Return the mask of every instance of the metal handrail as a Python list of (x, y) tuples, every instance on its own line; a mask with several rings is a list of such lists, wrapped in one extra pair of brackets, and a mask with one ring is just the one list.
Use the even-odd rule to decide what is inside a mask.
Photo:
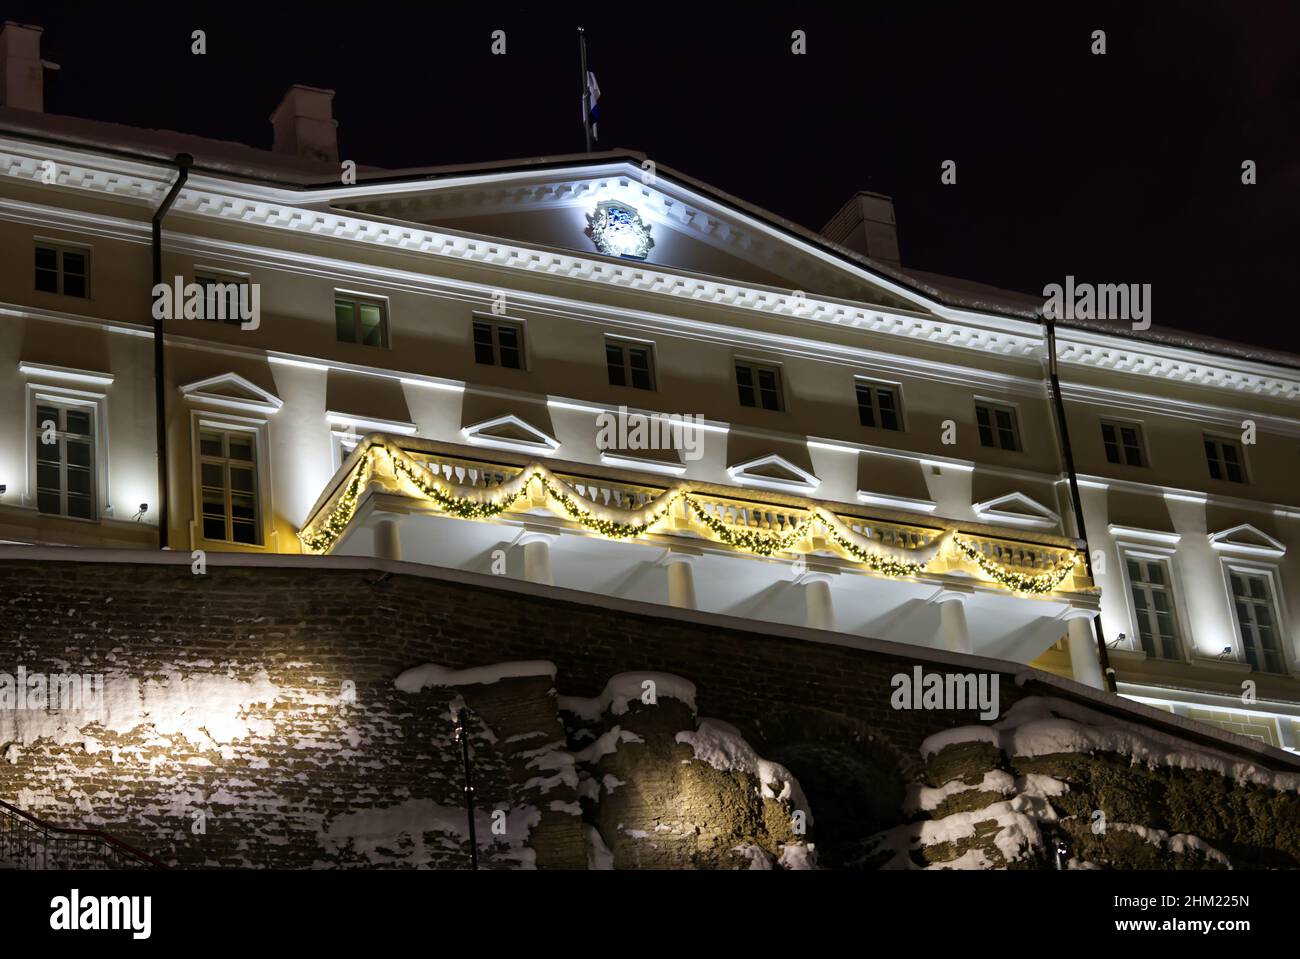
[(56, 826), (0, 799), (0, 864), (14, 869), (169, 869), (166, 864), (102, 830)]

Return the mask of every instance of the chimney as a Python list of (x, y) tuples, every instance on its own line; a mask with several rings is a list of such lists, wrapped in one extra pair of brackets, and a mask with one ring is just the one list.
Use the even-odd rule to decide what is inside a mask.
[(820, 232), (825, 238), (882, 263), (897, 266), (901, 266), (894, 209), (892, 198), (881, 194), (863, 191), (854, 195), (828, 222)]
[(6, 21), (0, 32), (0, 105), (43, 113), (43, 70), (47, 68), (57, 70), (59, 66), (42, 60), (40, 54), (41, 27)]
[(332, 164), (338, 164), (337, 122), (332, 117), (332, 99), (335, 91), (295, 84), (291, 86), (270, 118), (274, 131), (273, 148), (274, 152)]

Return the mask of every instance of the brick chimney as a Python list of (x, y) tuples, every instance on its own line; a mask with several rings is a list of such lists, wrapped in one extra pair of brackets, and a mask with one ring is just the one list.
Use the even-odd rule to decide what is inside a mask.
[(338, 163), (337, 121), (332, 117), (332, 101), (335, 91), (294, 84), (288, 90), (279, 105), (270, 117), (274, 132), (273, 152), (334, 164)]
[(0, 105), (43, 113), (43, 69), (58, 69), (58, 65), (41, 60), (40, 52), (41, 27), (6, 21), (0, 32)]
[(831, 241), (879, 262), (896, 266), (901, 265), (894, 208), (892, 198), (881, 194), (863, 191), (852, 196), (821, 230), (821, 234)]

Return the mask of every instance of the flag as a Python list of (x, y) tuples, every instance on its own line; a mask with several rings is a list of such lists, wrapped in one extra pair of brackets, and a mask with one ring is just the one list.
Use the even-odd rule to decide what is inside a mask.
[(599, 119), (598, 102), (600, 95), (600, 90), (593, 72), (587, 71), (587, 82), (589, 97), (589, 119), (593, 140), (598, 140), (597, 125)]

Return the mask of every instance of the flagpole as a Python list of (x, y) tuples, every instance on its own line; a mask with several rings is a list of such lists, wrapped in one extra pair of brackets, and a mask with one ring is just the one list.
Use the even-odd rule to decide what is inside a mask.
[(590, 90), (588, 78), (587, 57), (584, 28), (578, 27), (580, 47), (582, 103), (583, 109), (583, 119), (586, 143), (586, 152), (591, 153), (592, 145)]

